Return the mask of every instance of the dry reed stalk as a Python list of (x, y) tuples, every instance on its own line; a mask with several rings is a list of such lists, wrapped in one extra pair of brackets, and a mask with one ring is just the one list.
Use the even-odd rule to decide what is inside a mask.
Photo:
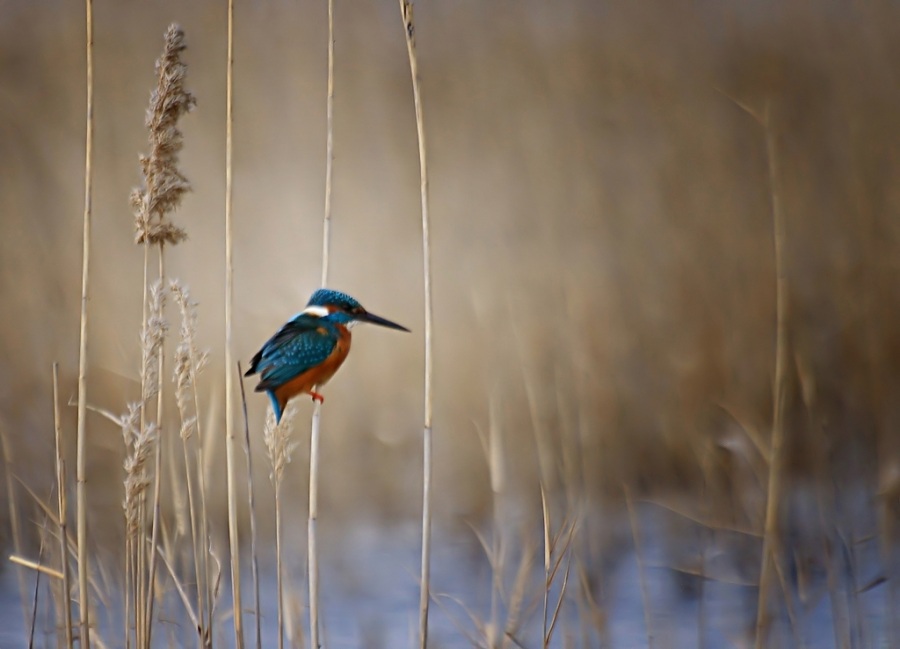
[(243, 614), (240, 583), (240, 549), (238, 523), (236, 462), (235, 457), (236, 438), (233, 419), (234, 405), (233, 368), (235, 364), (233, 349), (233, 208), (233, 95), (234, 43), (234, 0), (228, 0), (227, 7), (226, 107), (226, 121), (225, 146), (226, 150), (225, 173), (225, 305), (224, 313), (225, 323), (225, 396), (227, 498), (233, 616), (236, 649), (244, 649)]
[[(7, 502), (10, 524), (10, 532), (12, 539), (14, 552), (20, 556), (23, 552), (23, 547), (21, 531), (21, 524), (14, 486), (14, 473), (13, 469), (14, 463), (11, 446), (5, 429), (0, 421), (0, 451), (2, 451), (6, 482)], [(19, 600), (22, 605), (23, 621), (26, 627), (28, 620), (28, 614), (25, 604), (27, 600), (27, 589), (22, 571), (16, 571), (19, 591)]]
[(330, 264), (330, 249), (332, 214), (332, 197), (334, 150), (333, 143), (334, 121), (334, 0), (328, 0), (328, 25), (327, 88), (326, 113), (326, 165), (322, 255), (322, 266), (321, 285), (325, 288), (328, 284), (328, 275)]
[(86, 106), (84, 196), (81, 303), (79, 346), (78, 395), (76, 441), (76, 487), (80, 632), (79, 637), (82, 649), (90, 649), (91, 644), (90, 633), (88, 576), (89, 568), (87, 546), (87, 515), (86, 456), (87, 452), (86, 425), (87, 395), (86, 390), (88, 323), (87, 311), (89, 295), (90, 243), (91, 233), (93, 128), (93, 25), (92, 0), (85, 0), (86, 14)]
[[(499, 400), (494, 392), (488, 399), (488, 426), (486, 435), (478, 428), (482, 449), (487, 460), (492, 496), (493, 533), (489, 544), (484, 534), (474, 531), (488, 559), (492, 574), (490, 617), (487, 623), (477, 622), (476, 626), (484, 632), (483, 645), (489, 649), (504, 648), (519, 642), (515, 639), (519, 631), (528, 581), (533, 565), (534, 546), (526, 541), (522, 548), (511, 592), (507, 593), (504, 584), (504, 577), (507, 571), (507, 561), (511, 554), (504, 522), (504, 514), (507, 491), (507, 473), (504, 460), (503, 433), (499, 411)], [(501, 627), (500, 614), (504, 604), (506, 608), (506, 618)]]
[(257, 529), (255, 511), (255, 502), (252, 476), (253, 476), (251, 456), (251, 448), (246, 396), (242, 373), (241, 362), (237, 362), (237, 374), (240, 390), (244, 429), (244, 441), (247, 464), (248, 486), (248, 498), (251, 539), (251, 566), (254, 594), (254, 603), (256, 642), (257, 649), (261, 649), (261, 609), (257, 541)]
[(424, 318), (425, 328), (423, 458), (422, 552), (419, 609), (419, 647), (423, 649), (427, 646), (430, 578), (431, 531), (432, 434), (433, 394), (433, 315), (431, 269), (430, 224), (428, 204), (428, 177), (424, 118), (415, 42), (415, 31), (412, 4), (410, 0), (399, 0), (401, 17), (408, 53), (414, 101), (417, 131), (420, 174), (420, 188), (423, 248)]
[(284, 632), (284, 604), (282, 546), (282, 520), (281, 489), (285, 467), (290, 462), (293, 451), (296, 447), (296, 443), (291, 441), (295, 410), (292, 403), (284, 413), (280, 422), (276, 423), (274, 410), (268, 409), (264, 430), (264, 440), (271, 466), (270, 479), (274, 487), (276, 535), (276, 573), (278, 648), (282, 649)]
[[(57, 572), (46, 568), (43, 564), (43, 559), (45, 544), (47, 516), (43, 518), (40, 530), (40, 541), (38, 559), (37, 563), (35, 564), (36, 572), (32, 601), (32, 610), (29, 628), (29, 649), (33, 649), (35, 638), (39, 598), (39, 592), (42, 574), (52, 573)], [(62, 575), (58, 575), (60, 579)]]
[[(9, 556), (8, 559), (11, 563), (33, 570), (36, 572), (49, 576), (55, 579), (62, 580), (63, 576), (61, 572), (43, 564), (40, 559), (36, 562), (15, 554)], [(42, 552), (39, 556), (42, 556)]]
[(505, 505), (506, 475), (504, 460), (502, 431), (498, 409), (498, 399), (494, 393), (489, 398), (489, 414), (487, 448), (489, 471), (493, 505), (493, 524), (492, 549), (497, 565), (492, 562), (492, 577), (490, 631), (487, 643), (491, 649), (497, 647), (496, 633), (499, 629), (498, 616), (499, 605), (498, 600), (502, 595), (506, 553), (505, 532), (502, 517), (502, 509)]
[[(149, 287), (149, 247), (158, 246), (159, 295), (164, 295), (164, 244), (176, 245), (187, 237), (185, 231), (171, 222), (168, 217), (180, 204), (184, 194), (190, 190), (190, 183), (178, 168), (178, 155), (183, 146), (183, 137), (176, 125), (180, 117), (195, 106), (195, 98), (183, 88), (187, 69), (180, 56), (186, 48), (183, 30), (173, 23), (166, 31), (163, 51), (155, 66), (157, 81), (146, 112), (145, 124), (148, 130), (149, 153), (140, 157), (143, 179), (142, 186), (132, 191), (131, 201), (135, 217), (135, 241), (144, 248), (143, 318), (142, 397), (139, 406), (139, 429), (142, 435), (150, 428), (146, 411), (150, 399), (155, 396), (157, 400), (155, 434), (152, 439), (153, 449), (152, 497), (149, 504), (151, 515), (151, 531), (149, 549), (143, 537), (143, 527), (148, 505), (146, 491), (141, 491), (139, 500), (135, 503), (138, 526), (130, 545), (135, 557), (132, 563), (133, 587), (136, 593), (135, 606), (135, 640), (139, 647), (149, 647), (151, 641), (156, 563), (156, 548), (159, 532), (159, 505), (161, 485), (161, 440), (158, 434), (163, 420), (163, 393), (158, 382), (164, 371), (164, 348), (162, 340), (154, 347), (152, 356), (147, 356), (147, 337), (152, 335), (147, 329), (154, 314), (148, 313), (147, 294)], [(147, 378), (152, 372), (156, 384), (154, 390), (149, 389)], [(161, 304), (155, 317), (162, 318)]]
[[(163, 314), (167, 291), (160, 280), (151, 284), (147, 319), (142, 327), (142, 356), (141, 379), (143, 390), (141, 402), (135, 404), (139, 429), (132, 439), (125, 438), (126, 446), (126, 518), (130, 518), (130, 524), (126, 529), (126, 537), (130, 536), (132, 551), (135, 555), (133, 564), (134, 570), (132, 586), (134, 590), (135, 640), (137, 647), (149, 646), (149, 615), (148, 599), (152, 599), (153, 574), (154, 560), (147, 560), (148, 548), (144, 538), (148, 490), (159, 473), (158, 469), (150, 470), (149, 457), (158, 458), (160, 428), (158, 422), (147, 422), (144, 416), (145, 407), (148, 402), (162, 393), (161, 377), (159, 373), (160, 365), (156, 362), (163, 348), (168, 329), (168, 323)], [(133, 416), (129, 406), (129, 419)]]
[[(310, 640), (311, 646), (316, 649), (320, 646), (319, 631), (319, 571), (317, 545), (318, 491), (320, 430), (321, 424), (321, 402), (315, 400), (311, 424), (310, 447), (308, 523), (307, 527), (308, 581)], [(327, 287), (330, 264), (330, 249), (332, 210), (333, 165), (334, 159), (333, 146), (334, 124), (333, 118), (334, 106), (334, 13), (333, 0), (328, 0), (328, 43), (327, 66), (326, 121), (326, 166), (323, 229), (321, 287)], [(282, 638), (282, 590), (279, 584), (279, 643)], [(280, 519), (279, 510), (276, 504), (276, 523)], [(278, 503), (278, 487), (276, 487), (276, 503)], [(279, 561), (279, 579), (281, 575), (281, 566)]]
[[(319, 599), (319, 573), (316, 529), (318, 513), (318, 488), (320, 432), (321, 418), (321, 404), (317, 399), (314, 405), (311, 426), (309, 471), (310, 469), (309, 490), (308, 523), (307, 533), (309, 610), (310, 620), (310, 646), (316, 649), (320, 648), (318, 607)], [(278, 501), (278, 490), (276, 487), (276, 523), (280, 520)], [(279, 584), (279, 607), (281, 604), (281, 588)], [(279, 559), (279, 578), (281, 572)]]
[(644, 613), (644, 619), (647, 637), (648, 648), (652, 649), (654, 645), (654, 640), (650, 602), (650, 598), (645, 571), (645, 567), (642, 555), (643, 546), (637, 517), (630, 488), (627, 484), (623, 484), (623, 490), (633, 539), (638, 570), (640, 590)]
[(148, 316), (142, 326), (141, 343), (142, 358), (141, 365), (142, 396), (139, 402), (128, 404), (128, 412), (119, 419), (125, 451), (125, 497), (123, 505), (126, 523), (126, 621), (133, 610), (135, 624), (135, 642), (138, 647), (145, 646), (146, 632), (145, 622), (148, 573), (146, 559), (146, 545), (143, 534), (147, 490), (153, 484), (148, 465), (158, 443), (158, 425), (154, 422), (145, 422), (142, 414), (146, 403), (161, 392), (159, 366), (155, 362), (162, 347), (168, 326), (163, 314), (165, 288), (156, 281), (149, 289), (150, 297), (147, 308)]
[(58, 363), (54, 363), (52, 367), (53, 398), (54, 410), (54, 431), (56, 470), (58, 519), (60, 534), (60, 552), (61, 570), (63, 578), (63, 600), (64, 610), (63, 614), (67, 648), (71, 649), (74, 642), (71, 609), (70, 592), (70, 580), (67, 547), (67, 495), (65, 471), (65, 465), (62, 452), (61, 435), (61, 421), (59, 405), (58, 372)]
[(788, 280), (785, 265), (785, 251), (786, 233), (779, 192), (776, 143), (771, 121), (771, 106), (767, 103), (760, 123), (764, 128), (774, 236), (774, 258), (776, 273), (776, 330), (775, 373), (773, 391), (773, 424), (769, 458), (769, 470), (762, 561), (759, 587), (755, 647), (761, 649), (765, 644), (769, 621), (768, 600), (770, 585), (781, 555), (780, 534), (778, 519), (783, 479), (785, 405), (787, 393), (787, 375), (789, 360), (788, 334), (789, 324)]
[[(142, 635), (145, 639), (144, 648), (149, 649), (151, 645), (153, 608), (155, 600), (154, 593), (154, 588), (156, 576), (156, 560), (157, 554), (154, 550), (157, 545), (159, 532), (160, 503), (162, 464), (162, 454), (163, 398), (164, 394), (161, 384), (157, 394), (156, 422), (158, 433), (154, 442), (153, 483), (153, 489), (150, 507), (152, 513), (151, 530), (149, 542), (149, 547), (146, 551), (149, 555), (149, 564), (147, 572), (147, 580), (145, 584), (143, 623)], [(157, 351), (156, 361), (157, 365), (157, 374), (161, 379), (164, 374), (164, 354), (165, 340), (163, 339)], [(160, 242), (158, 255), (159, 269), (159, 283), (163, 282), (165, 277), (164, 254), (164, 244)], [(142, 541), (142, 547), (147, 544)]]
[[(197, 378), (208, 363), (208, 353), (197, 349), (196, 339), (197, 303), (191, 299), (188, 288), (176, 280), (171, 280), (169, 287), (181, 315), (180, 340), (175, 353), (174, 377), (176, 402), (181, 422), (180, 431), (183, 452), (191, 536), (192, 559), (196, 581), (197, 615), (200, 622), (198, 629), (198, 641), (203, 647), (211, 633), (210, 621), (212, 604), (209, 583), (209, 573), (208, 532), (206, 524), (206, 507), (205, 486), (202, 469), (203, 445), (199, 419), (199, 402)], [(196, 439), (196, 462), (192, 462), (189, 444), (191, 438)], [(195, 472), (199, 483), (199, 512), (193, 485)]]

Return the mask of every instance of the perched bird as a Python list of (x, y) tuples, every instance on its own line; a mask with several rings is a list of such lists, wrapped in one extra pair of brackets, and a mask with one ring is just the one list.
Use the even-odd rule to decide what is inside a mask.
[(332, 377), (347, 357), (351, 344), (350, 328), (360, 321), (408, 332), (407, 328), (386, 319), (367, 312), (357, 300), (347, 294), (324, 288), (314, 292), (304, 310), (296, 315), (265, 343), (252, 359), (250, 367), (245, 376), (260, 373), (260, 381), (254, 391), (268, 393), (276, 416), (279, 423), (288, 401), (299, 394), (310, 394), (315, 401), (324, 402), (324, 397), (316, 391)]

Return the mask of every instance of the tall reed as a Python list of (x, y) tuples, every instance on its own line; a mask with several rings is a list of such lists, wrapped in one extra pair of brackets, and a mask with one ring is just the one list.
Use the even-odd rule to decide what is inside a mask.
[(90, 633), (88, 576), (89, 570), (87, 543), (87, 489), (86, 460), (87, 450), (86, 427), (87, 389), (86, 385), (88, 342), (88, 304), (89, 296), (92, 184), (93, 135), (94, 126), (93, 117), (93, 23), (92, 0), (86, 0), (86, 113), (82, 269), (81, 306), (79, 349), (78, 390), (76, 444), (76, 488), (79, 602), (80, 620), (80, 641), (82, 649), (90, 649), (91, 643)]
[(425, 349), (424, 386), (423, 466), (422, 542), (419, 611), (419, 644), (421, 649), (427, 646), (430, 577), (431, 531), (432, 433), (433, 391), (433, 346), (430, 223), (428, 193), (428, 175), (423, 105), (422, 101), (416, 51), (413, 7), (410, 0), (399, 0), (401, 17), (407, 46), (414, 101), (419, 155), (423, 258), (424, 314), (425, 325), (424, 344)]
[(262, 634), (261, 627), (262, 623), (258, 552), (258, 538), (256, 518), (256, 505), (254, 492), (251, 445), (246, 397), (241, 363), (237, 362), (237, 376), (240, 388), (241, 404), (244, 428), (244, 437), (248, 482), (248, 500), (250, 524), (251, 546), (251, 570), (253, 583), (256, 645), (257, 649), (262, 649)]
[[(165, 32), (163, 52), (155, 64), (156, 85), (151, 95), (145, 121), (148, 132), (149, 152), (140, 157), (143, 180), (142, 185), (132, 191), (131, 202), (135, 218), (135, 242), (143, 247), (144, 259), (141, 383), (141, 398), (137, 405), (137, 430), (131, 437), (123, 426), (128, 453), (126, 459), (126, 516), (128, 520), (126, 544), (130, 546), (130, 580), (134, 607), (135, 639), (137, 647), (149, 647), (151, 642), (156, 563), (156, 548), (160, 525), (161, 453), (160, 431), (163, 424), (163, 394), (161, 381), (164, 370), (164, 341), (168, 326), (163, 313), (166, 296), (164, 254), (165, 244), (176, 245), (186, 238), (186, 232), (171, 221), (170, 216), (178, 207), (191, 184), (178, 168), (178, 155), (183, 146), (183, 136), (177, 125), (179, 119), (194, 107), (196, 98), (183, 87), (187, 69), (180, 57), (186, 48), (183, 30), (173, 23)], [(150, 247), (158, 250), (158, 279), (150, 284)], [(144, 528), (149, 509), (151, 527), (149, 543), (144, 537)], [(147, 411), (154, 398), (156, 402), (155, 421), (151, 421)], [(152, 472), (147, 465), (144, 454), (152, 454)], [(152, 485), (152, 490), (148, 498), (147, 487)]]
[(776, 279), (776, 341), (773, 398), (772, 431), (769, 456), (769, 469), (762, 560), (759, 589), (756, 629), (756, 648), (760, 649), (767, 645), (767, 634), (769, 622), (769, 599), (773, 574), (778, 571), (781, 558), (781, 532), (778, 520), (781, 506), (784, 465), (785, 420), (789, 355), (789, 286), (785, 263), (785, 247), (786, 235), (779, 188), (778, 154), (775, 131), (772, 124), (771, 105), (767, 102), (762, 119), (758, 119), (764, 130), (767, 166), (773, 224), (773, 251)]
[[(197, 618), (199, 622), (198, 637), (200, 645), (211, 644), (213, 601), (208, 547), (209, 539), (206, 488), (204, 473), (204, 443), (200, 417), (198, 379), (208, 362), (208, 352), (199, 350), (196, 341), (197, 303), (192, 300), (188, 288), (175, 279), (169, 283), (169, 289), (179, 309), (181, 317), (180, 340), (175, 351), (174, 375), (176, 403), (181, 423), (180, 434), (182, 444), (191, 538), (191, 555), (196, 583)], [(193, 438), (195, 453), (191, 453), (190, 442)], [(195, 496), (194, 480), (198, 483)]]
[(54, 421), (55, 471), (56, 476), (57, 496), (58, 533), (60, 546), (60, 558), (62, 578), (62, 595), (60, 599), (64, 608), (63, 619), (67, 649), (71, 649), (74, 645), (73, 622), (72, 618), (70, 574), (68, 557), (67, 524), (67, 484), (65, 466), (62, 448), (62, 429), (59, 402), (59, 370), (58, 363), (54, 363), (52, 369), (52, 378)]
[(233, 373), (234, 362), (233, 341), (233, 208), (233, 92), (234, 46), (234, 0), (228, 0), (227, 9), (226, 101), (225, 166), (225, 304), (224, 312), (225, 326), (225, 382), (226, 466), (231, 585), (233, 609), (233, 622), (236, 649), (244, 649), (243, 615), (240, 580), (240, 551), (237, 504), (237, 484), (235, 450), (237, 443), (233, 419), (234, 409), (233, 402), (234, 398)]
[[(319, 569), (316, 532), (318, 512), (319, 451), (322, 403), (315, 399), (311, 425), (309, 472), (309, 498), (307, 540), (310, 642), (312, 647), (316, 649), (320, 646), (319, 599)], [(334, 153), (333, 148), (334, 126), (334, 11), (333, 0), (328, 1), (327, 84), (326, 101), (326, 164), (322, 252), (321, 287), (327, 287), (330, 265), (330, 248), (332, 213), (332, 192)], [(276, 507), (276, 517), (280, 516)], [(282, 591), (279, 586), (279, 599)], [(279, 578), (281, 566), (279, 561)]]

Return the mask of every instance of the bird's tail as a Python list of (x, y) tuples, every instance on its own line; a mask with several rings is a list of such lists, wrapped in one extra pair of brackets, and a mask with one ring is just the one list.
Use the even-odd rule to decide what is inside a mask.
[(280, 423), (283, 413), (283, 408), (278, 398), (273, 390), (267, 390), (267, 393), (271, 401), (273, 410), (275, 414), (276, 418), (276, 423)]

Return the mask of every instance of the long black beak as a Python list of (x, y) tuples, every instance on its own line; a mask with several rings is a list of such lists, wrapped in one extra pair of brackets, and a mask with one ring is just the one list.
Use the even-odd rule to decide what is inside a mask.
[(377, 325), (402, 331), (409, 332), (410, 330), (403, 326), (379, 316), (366, 312), (356, 317), (356, 319), (362, 322), (366, 322)]

